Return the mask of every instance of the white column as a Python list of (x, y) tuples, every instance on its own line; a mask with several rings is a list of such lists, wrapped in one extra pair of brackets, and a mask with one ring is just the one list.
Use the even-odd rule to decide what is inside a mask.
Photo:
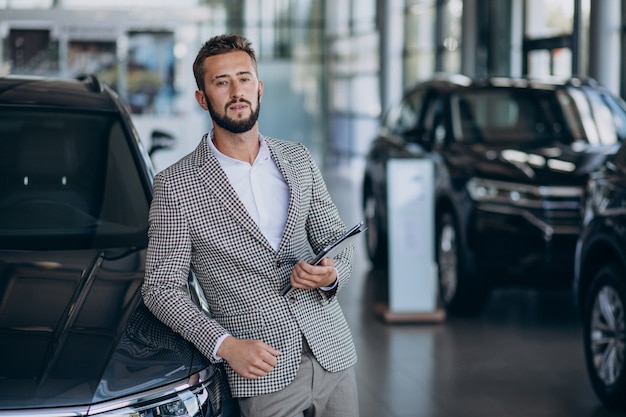
[(620, 1), (591, 1), (590, 16), (589, 49), (589, 75), (605, 86), (615, 94), (619, 94), (620, 88), (620, 64), (621, 50), (620, 33), (621, 25), (620, 21), (621, 17), (621, 10)]
[(384, 112), (393, 104), (400, 100), (404, 90), (403, 79), (403, 58), (404, 36), (404, 0), (389, 0), (378, 3), (382, 5), (380, 40), (380, 69), (381, 91), (381, 108)]
[(462, 28), (461, 45), (462, 51), (462, 73), (469, 76), (475, 76), (477, 63), (476, 61), (477, 47), (477, 34), (478, 30), (477, 19), (477, 9), (478, 5), (476, 0), (464, 0), (463, 3)]

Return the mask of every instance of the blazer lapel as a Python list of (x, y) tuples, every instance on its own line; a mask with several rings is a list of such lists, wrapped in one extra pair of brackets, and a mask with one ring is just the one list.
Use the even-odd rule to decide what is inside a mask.
[(296, 167), (293, 162), (283, 153), (281, 148), (274, 142), (270, 139), (266, 137), (266, 141), (272, 157), (278, 168), (282, 174), (290, 190), (289, 201), (288, 215), (279, 248), (279, 253), (288, 240), (289, 241), (293, 233), (299, 217), (300, 207), (298, 203), (301, 200), (299, 178)]

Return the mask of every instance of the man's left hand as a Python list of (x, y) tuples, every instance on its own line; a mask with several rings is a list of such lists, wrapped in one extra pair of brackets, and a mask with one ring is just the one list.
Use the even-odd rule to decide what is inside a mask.
[(334, 266), (334, 262), (332, 258), (325, 258), (317, 265), (312, 265), (302, 260), (298, 261), (293, 270), (290, 276), (291, 287), (305, 289), (310, 289), (333, 286), (337, 278), (337, 273)]

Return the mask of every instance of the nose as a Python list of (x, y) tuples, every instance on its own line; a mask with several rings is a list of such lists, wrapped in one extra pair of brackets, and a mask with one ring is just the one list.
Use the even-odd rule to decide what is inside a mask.
[(231, 92), (231, 96), (234, 98), (239, 98), (243, 96), (243, 89), (237, 83), (233, 83), (232, 85)]

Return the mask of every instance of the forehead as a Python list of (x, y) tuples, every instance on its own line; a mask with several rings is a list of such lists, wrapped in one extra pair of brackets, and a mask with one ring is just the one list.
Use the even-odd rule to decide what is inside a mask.
[(212, 56), (206, 58), (203, 64), (204, 72), (204, 78), (212, 79), (216, 77), (225, 76), (233, 76), (239, 73), (246, 72), (256, 76), (256, 72), (251, 58), (246, 52), (240, 51), (234, 51), (226, 53)]

